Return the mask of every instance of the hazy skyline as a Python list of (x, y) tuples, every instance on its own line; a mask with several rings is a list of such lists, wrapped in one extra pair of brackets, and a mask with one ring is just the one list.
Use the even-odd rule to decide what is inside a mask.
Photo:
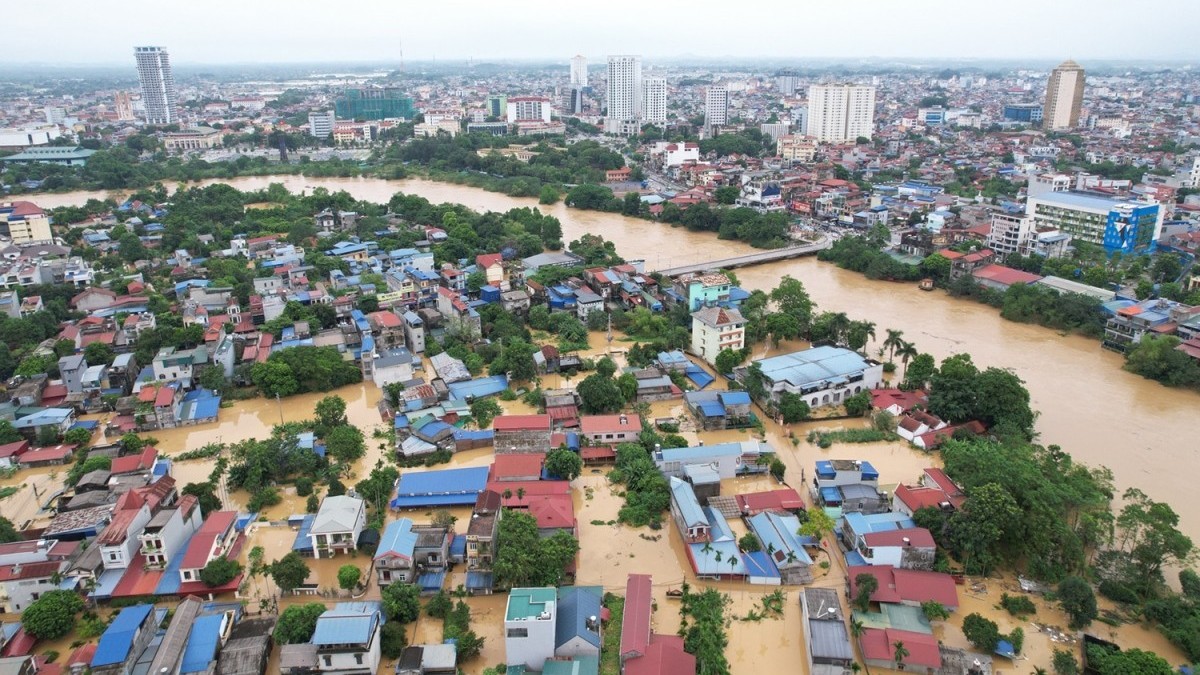
[(639, 53), (648, 59), (687, 56), (718, 58), (928, 58), (1166, 60), (1200, 60), (1194, 36), (1200, 28), (1200, 7), (1192, 0), (1148, 0), (1135, 4), (1105, 0), (1064, 0), (995, 4), (930, 0), (916, 5), (885, 0), (838, 2), (764, 2), (745, 5), (748, 11), (732, 15), (729, 3), (689, 2), (636, 5), (636, 14), (621, 13), (618, 5), (545, 1), (409, 3), (394, 0), (333, 3), (299, 0), (283, 3), (214, 1), (198, 5), (145, 0), (103, 1), (63, 0), (54, 4), (10, 3), (4, 11), (13, 30), (6, 37), (6, 63), (133, 65), (134, 45), (165, 45), (175, 64), (400, 61), (402, 39), (405, 61), (534, 59), (567, 61), (578, 52), (595, 62), (608, 54)]

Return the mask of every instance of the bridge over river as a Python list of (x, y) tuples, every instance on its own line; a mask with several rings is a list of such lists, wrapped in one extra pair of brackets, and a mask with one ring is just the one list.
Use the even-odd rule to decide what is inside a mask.
[(716, 260), (655, 270), (665, 276), (678, 276), (684, 274), (723, 269), (731, 269), (778, 261), (814, 254), (830, 247), (832, 243), (828, 236), (822, 235), (820, 239), (812, 243), (796, 245)]

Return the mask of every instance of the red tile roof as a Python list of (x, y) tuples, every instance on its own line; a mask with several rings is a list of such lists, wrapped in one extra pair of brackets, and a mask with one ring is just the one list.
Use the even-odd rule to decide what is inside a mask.
[(47, 561), (13, 565), (0, 565), (0, 582), (46, 578), (59, 571), (62, 561)]
[(909, 546), (931, 548), (936, 545), (932, 536), (927, 529), (918, 527), (869, 533), (863, 536), (864, 541), (868, 547), (891, 546)]
[(11, 457), (17, 457), (28, 451), (30, 447), (30, 443), (26, 440), (0, 445), (0, 458)]
[(616, 455), (615, 448), (607, 446), (600, 447), (587, 447), (581, 448), (580, 454), (583, 461), (591, 461), (609, 459), (615, 459)]
[(492, 425), (493, 431), (549, 431), (551, 423), (550, 416), (545, 414), (529, 414), (527, 415), (504, 415), (494, 418)]
[(528, 510), (530, 515), (535, 517), (538, 527), (542, 529), (574, 529), (576, 525), (572, 499), (569, 495), (560, 495), (540, 496), (531, 501)]
[(971, 274), (976, 278), (1008, 286), (1020, 283), (1031, 284), (1043, 278), (1039, 275), (1030, 273), (996, 264), (992, 264), (977, 270)]
[(237, 513), (233, 511), (219, 511), (209, 514), (190, 542), (181, 564), (181, 569), (189, 569), (202, 568), (207, 564), (209, 555), (216, 541), (226, 533), (236, 520)]
[(938, 488), (932, 488), (920, 486), (909, 486), (901, 484), (894, 491), (894, 497), (914, 512), (925, 507), (937, 508), (941, 503), (949, 501), (945, 492)]
[(531, 453), (529, 454), (508, 454), (495, 456), (489, 475), (489, 481), (502, 481), (512, 477), (521, 478), (527, 476), (540, 476), (546, 453)]
[(917, 405), (926, 403), (928, 399), (927, 395), (922, 391), (908, 391), (897, 389), (875, 389), (871, 391), (872, 407), (879, 409), (884, 409), (896, 404), (903, 410), (908, 410)]
[[(507, 508), (526, 508), (534, 498), (556, 495), (570, 495), (570, 482), (559, 480), (539, 481), (489, 481), (485, 489), (501, 494), (503, 506)], [(512, 493), (505, 499), (503, 495), (506, 491)], [(523, 489), (523, 498), (517, 494)]]
[(164, 407), (173, 405), (176, 392), (176, 388), (164, 386), (158, 389), (154, 401), (154, 407)]
[(941, 668), (942, 662), (937, 640), (933, 635), (894, 629), (866, 629), (860, 639), (860, 645), (865, 659), (874, 661), (893, 662), (895, 653), (895, 643), (902, 642), (908, 654), (902, 661), (905, 665), (936, 669)]
[(652, 579), (650, 575), (640, 574), (629, 574), (627, 581), (624, 609), (621, 629), (619, 654), (623, 657), (645, 654), (650, 638), (650, 624), (652, 608)]
[(402, 322), (399, 316), (392, 312), (388, 311), (377, 311), (366, 315), (372, 324), (376, 324), (382, 328), (397, 328), (402, 326)]
[(148, 470), (154, 465), (158, 455), (157, 449), (151, 446), (147, 446), (139, 454), (120, 457), (113, 459), (110, 471), (111, 474), (120, 474), (133, 473)]
[(631, 417), (626, 415), (588, 415), (580, 418), (580, 431), (585, 434), (618, 433), (632, 431), (640, 431), (641, 427), (638, 416)]
[(680, 636), (655, 634), (651, 636), (650, 642), (643, 657), (630, 660), (625, 664), (624, 675), (693, 675), (697, 672), (695, 656), (684, 651), (683, 640)]
[(921, 603), (930, 600), (936, 600), (949, 609), (958, 608), (958, 599), (954, 581), (948, 574), (933, 572), (897, 569), (889, 566), (850, 566), (847, 575), (851, 586), (850, 593), (852, 597), (857, 593), (856, 579), (859, 574), (868, 574), (874, 576), (879, 583), (878, 588), (871, 596), (871, 601), (887, 603), (898, 603), (902, 602)]
[(22, 463), (33, 463), (47, 461), (61, 460), (69, 457), (77, 446), (73, 444), (67, 444), (33, 449), (26, 452), (21, 458)]
[(792, 488), (774, 490), (745, 494), (735, 496), (739, 511), (744, 514), (753, 515), (765, 511), (791, 511), (804, 508), (800, 495)]
[(485, 269), (497, 265), (502, 264), (503, 258), (501, 253), (494, 253), (492, 254), (481, 254), (476, 256), (476, 265), (481, 268)]

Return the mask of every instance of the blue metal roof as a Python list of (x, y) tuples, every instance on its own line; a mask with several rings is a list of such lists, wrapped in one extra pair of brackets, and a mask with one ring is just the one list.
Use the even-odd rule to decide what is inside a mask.
[(748, 575), (752, 577), (780, 578), (780, 574), (768, 554), (764, 551), (742, 553), (742, 559), (746, 566)]
[(493, 588), (494, 582), (492, 572), (467, 571), (466, 589), (489, 589)]
[(603, 588), (599, 586), (575, 586), (557, 588), (557, 599), (555, 633), (555, 648), (557, 649), (576, 637), (580, 637), (598, 649), (602, 646), (598, 631), (592, 631), (587, 626), (588, 617), (600, 617)]
[(724, 417), (725, 415), (725, 407), (718, 401), (703, 402), (697, 406), (703, 416), (711, 418)]
[(466, 535), (455, 535), (452, 541), (449, 552), (451, 556), (461, 556), (465, 555), (466, 547)]
[(869, 365), (862, 356), (850, 350), (838, 347), (823, 346), (757, 361), (765, 377), (772, 382), (786, 381), (796, 387), (822, 382), (863, 372)]
[(827, 460), (817, 460), (815, 463), (816, 474), (822, 478), (832, 478), (836, 476), (836, 471), (833, 467), (831, 461)]
[(672, 493), (672, 498), (682, 518), (684, 525), (690, 527), (696, 525), (707, 524), (707, 520), (690, 484), (683, 480), (675, 477), (670, 477), (670, 489)]
[(447, 386), (453, 399), (465, 400), (471, 397), (477, 398), (497, 394), (509, 388), (506, 375), (494, 375), (486, 377), (460, 382), (449, 383)]
[(695, 365), (689, 365), (685, 371), (687, 378), (696, 385), (698, 389), (702, 389), (712, 383), (715, 379), (700, 367)]
[(406, 472), (401, 477), (396, 496), (391, 503), (392, 508), (412, 508), (423, 506), (462, 504), (467, 505), (474, 504), (475, 500), (486, 486), (489, 467), (473, 467), (443, 470)]
[(215, 660), (219, 645), (221, 628), (225, 618), (223, 614), (202, 615), (195, 619), (185, 648), (180, 669), (180, 674), (206, 671), (211, 663)]
[(480, 430), (475, 430), (455, 429), (453, 435), (456, 440), (482, 441), (494, 439), (494, 431), (490, 429)]
[(793, 515), (783, 515), (772, 512), (763, 512), (749, 518), (749, 525), (758, 537), (764, 549), (773, 551), (778, 563), (784, 562), (790, 551), (799, 562), (811, 565), (812, 561), (797, 536), (800, 525), (799, 519)]
[(312, 551), (312, 544), (310, 536), (311, 529), (315, 520), (315, 513), (305, 515), (297, 532), (292, 548), (293, 552)]
[(728, 405), (749, 405), (751, 401), (750, 395), (744, 391), (727, 391), (719, 393), (718, 397), (723, 404)]
[(91, 668), (122, 663), (127, 658), (139, 628), (154, 609), (153, 604), (142, 604), (123, 608), (101, 636), (91, 663)]
[(417, 583), (422, 592), (435, 592), (443, 588), (447, 574), (445, 571), (435, 571), (433, 572), (426, 572), (419, 575)]
[(832, 504), (836, 505), (841, 503), (842, 497), (841, 491), (836, 487), (824, 487), (820, 489), (822, 501), (827, 504)]
[(335, 609), (326, 611), (318, 619), (311, 643), (318, 646), (352, 644), (365, 644), (369, 642), (380, 620), (379, 612), (375, 611), (366, 611), (360, 612)]
[(388, 523), (381, 538), (375, 554), (376, 558), (386, 554), (397, 554), (411, 559), (417, 542), (417, 534), (412, 531), (413, 523), (409, 518), (403, 518)]

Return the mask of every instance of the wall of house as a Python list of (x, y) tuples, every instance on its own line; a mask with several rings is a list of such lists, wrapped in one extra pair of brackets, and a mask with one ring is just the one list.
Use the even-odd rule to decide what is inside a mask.
[[(506, 663), (511, 665), (524, 664), (528, 669), (541, 671), (545, 661), (554, 655), (555, 629), (555, 619), (532, 619), (505, 622), (505, 633)], [(526, 637), (520, 637), (523, 631)]]
[[(363, 650), (328, 652), (318, 652), (318, 669), (322, 672), (346, 672), (377, 673), (381, 659), (380, 646), (380, 629), (376, 628), (369, 646), (364, 646)], [(356, 657), (361, 657), (362, 663), (360, 666)]]
[(5, 593), (8, 599), (3, 604), (7, 612), (18, 613), (25, 609), (44, 593), (57, 589), (56, 585), (51, 582), (49, 577), (37, 579), (14, 580), (4, 583)]

